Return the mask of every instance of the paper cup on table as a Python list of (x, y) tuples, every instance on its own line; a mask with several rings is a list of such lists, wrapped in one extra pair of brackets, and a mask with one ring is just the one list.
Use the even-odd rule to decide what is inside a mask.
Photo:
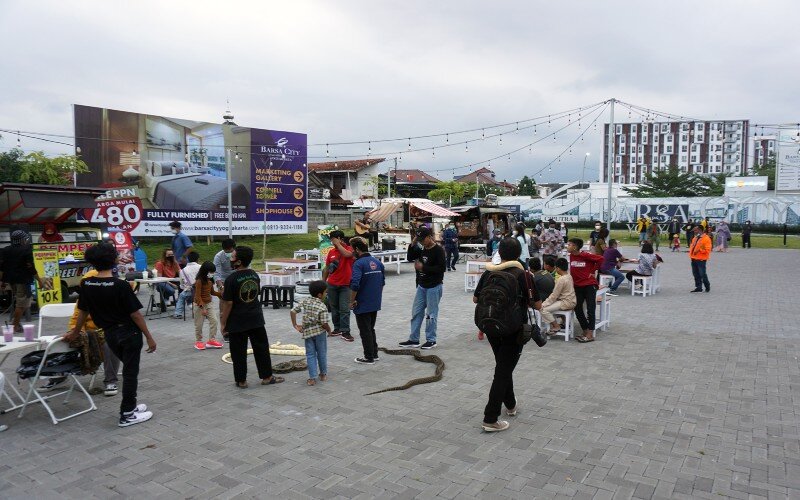
[(3, 333), (4, 341), (8, 343), (12, 342), (14, 338), (14, 327), (12, 326), (3, 326)]
[(146, 280), (149, 278), (149, 274), (147, 270), (144, 270), (142, 273), (142, 278)]
[(34, 341), (35, 337), (35, 325), (33, 324), (22, 324), (23, 328), (24, 336), (25, 341)]

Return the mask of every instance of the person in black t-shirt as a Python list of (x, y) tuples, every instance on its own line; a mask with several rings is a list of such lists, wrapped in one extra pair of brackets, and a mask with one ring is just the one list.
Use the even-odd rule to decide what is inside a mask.
[[(407, 252), (407, 260), (414, 262), (416, 273), (416, 292), (412, 308), (412, 315), (409, 340), (398, 343), (401, 347), (431, 349), (437, 345), (437, 324), (439, 305), (442, 295), (443, 288), (442, 284), (446, 267), (446, 257), (445, 250), (434, 241), (432, 231), (426, 227), (421, 227), (418, 231), (416, 236), (409, 246)], [(426, 342), (420, 346), (420, 333), (423, 319), (427, 320), (425, 330)]]
[(31, 286), (35, 278), (40, 288), (45, 288), (45, 281), (38, 276), (34, 263), (32, 248), (30, 241), (30, 236), (26, 231), (16, 230), (11, 233), (11, 245), (0, 250), (0, 290), (2, 286), (2, 281), (9, 284), (15, 299), (15, 308), (13, 314), (13, 325), (16, 333), (23, 333), (21, 319), (25, 312), (30, 307), (32, 300)]
[[(513, 387), (513, 372), (521, 356), (522, 348), (517, 341), (516, 335), (499, 336), (487, 335), (496, 363), (493, 379), (487, 404), (484, 411), (483, 430), (489, 432), (503, 431), (509, 427), (509, 423), (498, 419), (505, 404), (507, 416), (515, 416), (519, 410)], [(521, 251), (521, 246), (518, 240), (513, 238), (504, 238), (497, 248), (502, 262), (497, 265), (487, 264), (487, 271), (492, 272), (508, 272), (516, 277), (520, 294), (520, 305), (527, 313), (528, 307), (541, 310), (541, 300), (532, 277), (518, 261)], [(477, 304), (489, 272), (481, 277), (474, 292), (473, 302)]]
[(64, 336), (65, 340), (70, 341), (78, 336), (89, 314), (97, 326), (105, 331), (105, 340), (112, 351), (123, 364), (123, 379), (119, 426), (124, 427), (144, 422), (153, 417), (145, 404), (137, 404), (138, 375), (141, 351), (144, 337), (148, 346), (147, 353), (156, 351), (156, 344), (140, 312), (142, 306), (127, 282), (113, 277), (112, 270), (117, 265), (117, 251), (113, 244), (105, 242), (90, 247), (85, 254), (85, 258), (98, 272), (97, 276), (84, 279), (81, 283), (78, 307), (80, 311), (74, 328)]
[(226, 278), (223, 289), (221, 323), (223, 331), (228, 333), (229, 344), (236, 387), (247, 388), (247, 349), (248, 339), (251, 344), (261, 384), (268, 385), (283, 382), (284, 378), (273, 375), (267, 335), (260, 300), (260, 280), (258, 274), (249, 268), (253, 255), (253, 249), (247, 246), (237, 246), (233, 252), (231, 262), (235, 271)]

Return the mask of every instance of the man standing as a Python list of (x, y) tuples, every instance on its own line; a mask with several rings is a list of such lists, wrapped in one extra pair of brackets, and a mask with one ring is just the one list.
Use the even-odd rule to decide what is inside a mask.
[(2, 249), (0, 253), (0, 280), (9, 284), (15, 300), (15, 308), (13, 314), (13, 325), (16, 333), (22, 333), (23, 329), (20, 322), (23, 315), (30, 306), (32, 301), (31, 285), (35, 279), (40, 288), (44, 287), (44, 281), (40, 278), (34, 265), (33, 252), (29, 234), (22, 230), (14, 230), (11, 235), (11, 245)]
[(689, 254), (693, 276), (695, 281), (695, 288), (690, 292), (694, 293), (703, 291), (703, 284), (705, 287), (705, 292), (710, 292), (710, 283), (707, 276), (706, 267), (712, 248), (711, 238), (705, 233), (700, 225), (696, 225), (693, 230), (695, 236), (690, 245)]
[(190, 251), (187, 255), (188, 264), (180, 271), (179, 275), (181, 291), (178, 296), (174, 317), (177, 319), (183, 319), (185, 313), (186, 303), (192, 301), (194, 296), (194, 287), (197, 274), (200, 269), (200, 264), (196, 263), (199, 259), (199, 254), (194, 251)]
[[(569, 239), (567, 248), (570, 255), (570, 274), (573, 279), (576, 298), (577, 302), (574, 311), (583, 331), (583, 335), (575, 338), (580, 343), (594, 342), (596, 299), (596, 293), (598, 286), (595, 276), (604, 259), (603, 256), (581, 251), (584, 241), (578, 238)], [(584, 305), (587, 310), (584, 314)]]
[[(219, 291), (223, 291), (223, 286), (226, 279), (233, 271), (231, 260), (236, 245), (234, 239), (226, 239), (221, 242), (222, 249), (214, 256), (213, 260), (216, 270), (214, 273), (214, 280)], [(223, 330), (222, 334), (225, 342), (229, 341), (228, 333)], [(222, 305), (220, 301), (220, 313), (221, 315)]]
[(442, 236), (446, 253), (446, 266), (448, 271), (455, 271), (455, 265), (457, 262), (459, 257), (458, 242), (458, 233), (455, 222), (450, 221)]
[(375, 327), (377, 312), (381, 309), (382, 293), (385, 282), (385, 271), (383, 263), (369, 254), (367, 244), (363, 238), (354, 238), (351, 243), (356, 260), (353, 265), (350, 286), (350, 306), (354, 312), (361, 337), (364, 356), (355, 358), (355, 362), (365, 364), (372, 364), (378, 360), (378, 347), (376, 337)]
[(695, 222), (690, 218), (687, 223), (684, 227), (687, 244), (687, 248), (691, 246), (692, 237), (696, 234), (693, 231), (696, 226)]
[(487, 242), (485, 251), (487, 257), (492, 257), (497, 250), (499, 244), (502, 239), (502, 231), (499, 229), (493, 229), (491, 237)]
[(182, 226), (179, 221), (175, 220), (169, 223), (169, 226), (173, 235), (171, 246), (175, 257), (175, 261), (182, 267), (186, 266), (188, 252), (193, 251), (192, 243), (188, 236), (180, 230)]
[(354, 259), (352, 249), (344, 240), (344, 234), (340, 229), (330, 232), (330, 240), (334, 247), (330, 251), (326, 258), (326, 264), (323, 274), (323, 279), (328, 285), (327, 296), (333, 319), (334, 330), (329, 336), (336, 336), (341, 335), (343, 340), (353, 343), (354, 339), (350, 333), (350, 284), (352, 273), (352, 266)]
[(561, 252), (563, 248), (563, 240), (561, 234), (556, 229), (556, 224), (554, 220), (550, 219), (548, 223), (548, 227), (539, 238), (541, 243), (543, 258), (548, 256), (557, 257)]
[(678, 220), (677, 216), (673, 216), (673, 217), (669, 223), (668, 228), (668, 239), (671, 240), (677, 234), (679, 235), (681, 231), (681, 224)]
[(597, 221), (594, 224), (594, 229), (590, 234), (590, 247), (594, 247), (597, 241), (600, 237), (600, 232), (602, 228), (602, 226), (601, 222)]
[(249, 268), (253, 255), (252, 248), (245, 246), (236, 246), (231, 260), (235, 270), (226, 280), (223, 293), (221, 323), (223, 331), (229, 332), (229, 343), (235, 381), (238, 388), (247, 388), (247, 346), (249, 340), (262, 386), (284, 382), (284, 378), (274, 376), (270, 358), (268, 337), (264, 326), (265, 322), (259, 298), (260, 292), (260, 279), (257, 273)]
[(751, 238), (752, 226), (751, 221), (747, 220), (742, 227), (742, 248), (751, 248)]
[(637, 231), (639, 234), (639, 239), (638, 243), (641, 248), (642, 243), (646, 240), (647, 235), (647, 231), (648, 225), (647, 220), (642, 214), (637, 220)]
[(655, 248), (656, 252), (659, 250), (660, 242), (660, 229), (657, 221), (651, 219), (649, 228), (647, 232), (648, 237), (647, 238)]
[[(416, 278), (416, 292), (412, 308), (412, 314), (409, 340), (398, 343), (402, 347), (433, 349), (437, 344), (437, 324), (439, 305), (442, 296), (446, 257), (444, 249), (435, 243), (431, 230), (426, 227), (421, 227), (409, 246), (407, 253), (407, 260), (415, 262)], [(427, 320), (425, 330), (426, 342), (420, 346), (419, 340), (423, 318)]]

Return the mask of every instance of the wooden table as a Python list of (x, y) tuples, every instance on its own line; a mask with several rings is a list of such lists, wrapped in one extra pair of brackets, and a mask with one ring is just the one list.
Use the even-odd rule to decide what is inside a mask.
[(392, 265), (396, 265), (396, 273), (400, 275), (400, 264), (406, 260), (407, 251), (398, 249), (394, 250), (388, 250), (384, 251), (370, 252), (370, 255), (381, 261), (385, 266)]

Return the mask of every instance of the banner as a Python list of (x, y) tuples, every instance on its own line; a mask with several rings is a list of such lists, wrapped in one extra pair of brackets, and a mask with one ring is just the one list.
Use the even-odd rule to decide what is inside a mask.
[(323, 267), (324, 267), (328, 253), (330, 252), (333, 247), (329, 236), (331, 232), (339, 229), (338, 225), (332, 224), (330, 225), (319, 225), (318, 228), (319, 249), (320, 253), (319, 260)]
[(37, 243), (33, 245), (34, 264), (38, 274), (45, 281), (46, 285), (41, 291), (37, 286), (37, 301), (40, 307), (47, 304), (64, 302), (71, 290), (75, 291), (80, 284), (81, 277), (92, 268), (84, 259), (84, 251), (100, 241), (86, 241), (82, 242)]
[(307, 232), (307, 136), (301, 133), (247, 128), (229, 122), (218, 124), (85, 106), (74, 105), (76, 145), (91, 172), (77, 175), (78, 186), (107, 187), (106, 196), (99, 199), (97, 208), (83, 210), (81, 215), (89, 222), (131, 232), (132, 236), (171, 236), (168, 223), (178, 219), (187, 235), (227, 235), (229, 226), (228, 213), (230, 205), (232, 233), (239, 235), (258, 233), (282, 234)]
[(113, 231), (109, 233), (111, 240), (115, 246), (118, 254), (117, 274), (123, 280), (127, 273), (131, 273), (136, 271), (136, 267), (134, 251), (135, 249), (130, 233), (123, 231)]
[(778, 146), (776, 164), (776, 178), (775, 187), (776, 191), (800, 191), (800, 130), (797, 131), (779, 130)]

